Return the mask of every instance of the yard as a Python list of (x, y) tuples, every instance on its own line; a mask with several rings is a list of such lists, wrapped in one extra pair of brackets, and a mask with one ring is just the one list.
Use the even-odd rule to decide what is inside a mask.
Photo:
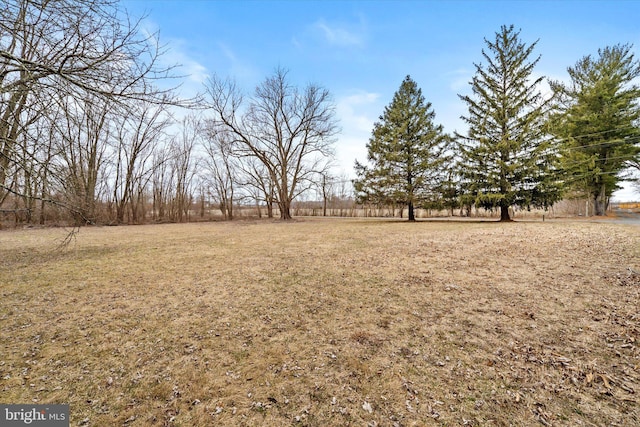
[(0, 402), (5, 403), (70, 403), (71, 425), (186, 426), (227, 425), (375, 426), (640, 425), (640, 226), (576, 221), (502, 223), (462, 221), (423, 221), (411, 224), (403, 221), (356, 219), (302, 219), (289, 223), (268, 220), (165, 225), (83, 228), (65, 249), (57, 247), (70, 230), (54, 229), (0, 231)]

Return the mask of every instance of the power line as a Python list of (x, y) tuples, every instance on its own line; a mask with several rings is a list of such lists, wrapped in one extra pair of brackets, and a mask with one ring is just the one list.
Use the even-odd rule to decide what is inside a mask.
[(578, 165), (585, 164), (589, 163), (593, 161), (595, 162), (613, 160), (625, 160), (629, 158), (629, 156), (614, 156), (616, 157), (599, 158), (595, 158), (591, 157), (587, 159), (583, 160), (577, 160), (569, 162), (563, 162), (563, 166), (570, 165), (568, 166), (574, 165)]
[[(640, 135), (629, 138), (626, 140), (622, 139), (618, 139), (605, 141), (592, 144), (572, 146), (565, 146), (560, 149), (563, 150), (569, 150), (567, 151), (576, 150), (583, 150), (581, 149), (596, 147), (610, 145), (623, 145), (619, 143), (625, 142), (631, 144), (629, 145), (634, 145), (640, 142)], [(632, 139), (636, 139), (639, 141), (632, 141)]]
[(621, 126), (610, 129), (605, 130), (586, 134), (579, 135), (562, 138), (559, 140), (567, 140), (572, 138), (576, 139), (581, 138), (583, 138), (605, 134), (617, 131), (632, 129), (640, 130), (637, 126), (631, 125), (627, 126)]

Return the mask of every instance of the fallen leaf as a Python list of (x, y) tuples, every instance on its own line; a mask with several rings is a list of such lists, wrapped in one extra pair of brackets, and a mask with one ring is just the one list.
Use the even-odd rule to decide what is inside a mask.
[(586, 383), (589, 384), (594, 381), (594, 377), (593, 373), (587, 373), (586, 378)]
[(611, 388), (608, 377), (605, 375), (601, 374), (599, 375), (603, 381), (604, 384), (606, 388)]

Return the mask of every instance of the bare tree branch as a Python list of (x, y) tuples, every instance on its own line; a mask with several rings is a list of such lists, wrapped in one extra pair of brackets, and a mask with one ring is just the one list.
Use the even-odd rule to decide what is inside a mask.
[(243, 97), (234, 82), (215, 77), (209, 80), (207, 87), (209, 106), (215, 115), (214, 123), (231, 135), (235, 153), (240, 156), (255, 157), (264, 167), (275, 187), (276, 198), (282, 219), (291, 219), (290, 209), (292, 200), (300, 193), (302, 184), (316, 171), (318, 157), (329, 157), (333, 155), (332, 145), (338, 131), (334, 105), (328, 90), (315, 85), (309, 85), (301, 92), (289, 83), (286, 70), (279, 68), (259, 86), (244, 108)]

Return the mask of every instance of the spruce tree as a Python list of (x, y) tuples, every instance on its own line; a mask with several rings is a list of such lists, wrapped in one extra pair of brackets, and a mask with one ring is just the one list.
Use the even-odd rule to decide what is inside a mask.
[(431, 103), (425, 101), (421, 90), (411, 77), (407, 76), (380, 118), (375, 124), (368, 145), (368, 165), (363, 165), (356, 161), (356, 171), (358, 178), (353, 182), (359, 200), (385, 204), (402, 204), (408, 207), (408, 221), (415, 221), (414, 208), (436, 197), (435, 192), (442, 174), (443, 165), (447, 158), (445, 152), (450, 138), (444, 133), (442, 125), (435, 125), (433, 121), (435, 116)]
[(551, 86), (558, 95), (560, 112), (555, 118), (554, 131), (562, 142), (562, 160), (568, 176), (568, 182), (572, 184), (575, 190), (584, 191), (594, 203), (595, 215), (605, 215), (610, 198), (622, 179), (621, 175), (628, 165), (640, 161), (640, 129), (638, 129), (640, 89), (633, 81), (640, 75), (640, 62), (635, 60), (630, 45), (617, 45), (599, 50), (596, 58), (586, 56), (579, 60), (574, 67), (567, 68), (572, 81), (567, 85), (556, 82)]
[(525, 207), (548, 207), (560, 197), (559, 186), (556, 181), (554, 146), (545, 131), (545, 120), (548, 103), (541, 95), (539, 86), (544, 77), (533, 78), (533, 71), (540, 58), (530, 59), (537, 42), (528, 46), (519, 39), (520, 32), (503, 25), (493, 41), (485, 40), (488, 50), (481, 50), (487, 65), (475, 64), (476, 73), (471, 82), (472, 95), (459, 97), (468, 105), (468, 115), (461, 118), (469, 125), (467, 135), (456, 134), (461, 152), (462, 164), (460, 173), (465, 194), (462, 204), (472, 204), (490, 209), (500, 207), (501, 221), (510, 221), (509, 208), (514, 205)]

